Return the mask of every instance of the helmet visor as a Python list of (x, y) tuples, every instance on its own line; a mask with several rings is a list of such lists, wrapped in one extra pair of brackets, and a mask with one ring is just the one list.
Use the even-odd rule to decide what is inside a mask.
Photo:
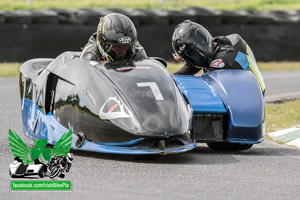
[(107, 42), (107, 53), (115, 60), (117, 60), (125, 58), (132, 53), (133, 44), (118, 44)]
[(203, 66), (204, 62), (205, 55), (199, 51), (195, 48), (193, 48), (193, 49), (188, 46), (183, 47), (185, 48), (180, 48), (183, 50), (180, 50), (180, 54), (186, 61), (195, 66), (203, 67), (205, 67), (206, 66)]
[(122, 57), (126, 55), (127, 53), (128, 48), (129, 50), (129, 45), (121, 45), (115, 44), (111, 47), (110, 51), (114, 52), (114, 54), (118, 57)]

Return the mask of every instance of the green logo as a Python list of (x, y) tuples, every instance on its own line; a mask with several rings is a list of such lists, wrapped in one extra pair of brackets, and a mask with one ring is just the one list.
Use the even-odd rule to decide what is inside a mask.
[(12, 132), (9, 128), (9, 144), (11, 148), (12, 153), (14, 157), (18, 157), (22, 160), (24, 164), (28, 164), (29, 163), (34, 162), (34, 160), (39, 159), (42, 161), (50, 161), (51, 157), (58, 156), (65, 156), (65, 158), (67, 154), (70, 150), (72, 139), (72, 130), (69, 130), (71, 131), (65, 133), (53, 147), (53, 149), (49, 148), (45, 148), (47, 144), (47, 139), (36, 139), (34, 142), (36, 148), (32, 148), (28, 149), (27, 145), (23, 142), (21, 138), (14, 132)]
[[(50, 177), (50, 179), (54, 179), (56, 177), (64, 178), (66, 173), (70, 171), (72, 165), (73, 157), (71, 153), (69, 153), (72, 141), (72, 130), (65, 133), (57, 142), (52, 148), (46, 147), (47, 143), (47, 139), (36, 139), (34, 142), (36, 148), (28, 148), (26, 144), (22, 140), (15, 132), (9, 130), (9, 144), (11, 148), (11, 152), (15, 158), (13, 162), (10, 165), (9, 173), (12, 178), (24, 177), (37, 175), (41, 178), (46, 177)], [(28, 164), (33, 162), (35, 164)]]
[(12, 180), (11, 183), (11, 191), (42, 191), (40, 190), (49, 191), (71, 191), (71, 181), (69, 180), (53, 180), (49, 181), (41, 180), (35, 181), (37, 180)]

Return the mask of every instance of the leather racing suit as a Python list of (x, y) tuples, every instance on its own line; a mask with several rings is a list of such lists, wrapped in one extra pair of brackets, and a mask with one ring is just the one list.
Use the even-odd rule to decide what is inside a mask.
[[(236, 34), (230, 34), (232, 35), (214, 37), (213, 41), (216, 43), (215, 50), (213, 56), (212, 63), (203, 70), (208, 72), (220, 69), (240, 69), (249, 70), (253, 72), (257, 79), (261, 88), (261, 89), (264, 94), (265, 88), (264, 80), (261, 73), (258, 68), (254, 55), (252, 51), (245, 41), (244, 41), (240, 35)], [(173, 74), (194, 75), (202, 69), (198, 68), (188, 63), (187, 63), (176, 72)]]

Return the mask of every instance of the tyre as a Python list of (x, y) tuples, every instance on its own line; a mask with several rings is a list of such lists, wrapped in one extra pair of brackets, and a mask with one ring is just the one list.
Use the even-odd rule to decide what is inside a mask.
[(51, 179), (55, 178), (60, 172), (61, 170), (57, 167), (53, 167), (51, 168), (50, 177)]
[(69, 172), (71, 167), (71, 163), (67, 164), (67, 166), (65, 170), (67, 173)]
[(14, 174), (13, 176), (10, 170), (9, 169), (9, 174), (11, 177), (12, 178), (16, 178), (16, 176)]
[(250, 149), (253, 145), (254, 144), (245, 144), (235, 143), (219, 142), (213, 142), (211, 143), (207, 143), (208, 147), (213, 150), (216, 151), (233, 151), (246, 150)]
[(42, 178), (46, 177), (45, 176), (45, 173), (43, 172), (44, 173), (39, 173), (39, 177)]
[(65, 176), (65, 174), (60, 174), (59, 176), (60, 178), (64, 178)]

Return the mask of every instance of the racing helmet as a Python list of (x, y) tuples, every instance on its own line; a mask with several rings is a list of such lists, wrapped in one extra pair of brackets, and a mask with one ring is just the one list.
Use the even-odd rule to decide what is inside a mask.
[(122, 14), (117, 13), (113, 13), (100, 18), (100, 19), (97, 29), (97, 45), (100, 52), (104, 58), (108, 61), (112, 61), (127, 58), (131, 58), (135, 53), (135, 47), (137, 39), (137, 32), (135, 27), (132, 21), (126, 16)]
[(71, 163), (73, 160), (73, 155), (71, 153), (67, 153), (67, 154), (66, 158), (69, 163)]
[(202, 26), (200, 24), (193, 22), (189, 20), (185, 20), (184, 22), (177, 25), (173, 34), (172, 39), (172, 46), (175, 52), (182, 57), (185, 61), (198, 68), (207, 67), (211, 61), (213, 56), (214, 51), (214, 47), (212, 35)]

